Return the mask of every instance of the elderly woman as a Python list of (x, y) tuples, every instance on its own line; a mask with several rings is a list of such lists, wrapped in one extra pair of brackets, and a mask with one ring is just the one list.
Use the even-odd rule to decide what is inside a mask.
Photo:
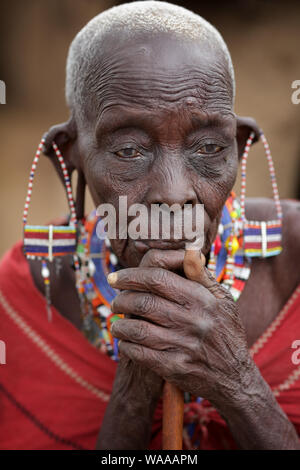
[[(7, 346), (7, 364), (1, 367), (1, 407), (0, 444), (2, 448), (69, 449), (134, 449), (161, 448), (161, 394), (164, 379), (185, 392), (185, 412), (184, 443), (187, 448), (299, 449), (300, 417), (300, 377), (298, 361), (293, 359), (293, 342), (300, 338), (300, 298), (299, 281), (300, 239), (300, 204), (282, 200), (282, 248), (273, 248), (279, 238), (273, 235), (269, 249), (267, 222), (274, 219), (274, 205), (271, 199), (246, 200), (247, 219), (256, 221), (259, 233), (252, 247), (245, 248), (246, 232), (223, 236), (240, 216), (239, 204), (232, 191), (247, 138), (246, 155), (252, 139), (258, 140), (261, 132), (253, 119), (237, 117), (234, 112), (235, 83), (231, 59), (225, 43), (217, 31), (202, 18), (182, 8), (163, 2), (144, 1), (118, 6), (97, 16), (84, 27), (71, 44), (67, 64), (66, 94), (71, 116), (67, 122), (53, 126), (45, 136), (43, 148), (62, 177), (77, 170), (76, 216), (79, 221), (77, 254), (74, 258), (75, 274), (71, 255), (42, 267), (39, 259), (25, 259), (20, 242), (5, 256), (0, 269), (0, 299), (1, 335)], [(141, 203), (150, 209), (152, 204), (204, 205), (204, 243), (202, 250), (207, 266), (199, 277), (190, 274), (197, 263), (193, 257), (188, 267), (184, 266), (184, 240), (140, 240), (118, 237), (105, 244), (95, 236), (95, 216), (84, 219), (84, 191), (87, 184), (96, 207), (103, 203), (113, 204), (119, 217), (119, 196), (127, 196), (128, 204)], [(45, 316), (45, 288), (51, 279), (47, 299), (52, 318)], [(60, 149), (67, 169), (61, 172), (57, 158)], [(218, 253), (225, 253), (225, 268), (220, 270)], [(258, 243), (265, 245), (255, 258)], [(217, 280), (210, 272), (214, 262)], [(232, 221), (223, 220), (226, 210)], [(116, 314), (124, 314), (116, 322)]]

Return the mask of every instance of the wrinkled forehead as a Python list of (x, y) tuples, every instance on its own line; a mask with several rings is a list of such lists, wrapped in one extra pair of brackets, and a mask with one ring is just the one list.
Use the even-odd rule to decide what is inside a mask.
[(208, 42), (178, 39), (171, 34), (161, 33), (150, 36), (146, 34), (132, 38), (125, 38), (117, 34), (111, 35), (102, 41), (89, 64), (89, 68), (84, 79), (85, 101), (85, 115), (92, 120), (98, 120), (106, 111), (118, 106), (149, 110), (168, 109), (173, 110), (175, 106), (187, 103), (198, 107), (201, 111), (210, 113), (225, 112), (231, 113), (233, 106), (233, 85), (227, 62), (222, 51)]

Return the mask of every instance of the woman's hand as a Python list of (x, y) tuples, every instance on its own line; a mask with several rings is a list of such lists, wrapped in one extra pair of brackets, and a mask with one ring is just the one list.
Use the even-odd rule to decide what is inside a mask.
[[(206, 269), (202, 269), (201, 275), (191, 277), (198, 280), (189, 280), (169, 270), (183, 267), (184, 252), (175, 251), (150, 250), (145, 256), (139, 268), (125, 269), (109, 276), (109, 282), (114, 287), (123, 291), (112, 302), (112, 312), (135, 315), (134, 319), (121, 319), (113, 324), (112, 334), (121, 340), (120, 352), (135, 363), (149, 369), (159, 376), (176, 385), (183, 390), (208, 399), (218, 407), (231, 400), (235, 400), (240, 390), (250, 385), (252, 372), (255, 368), (247, 347), (245, 332), (240, 319), (237, 307), (228, 291), (218, 284)], [(184, 268), (193, 273), (193, 259), (191, 257)]]

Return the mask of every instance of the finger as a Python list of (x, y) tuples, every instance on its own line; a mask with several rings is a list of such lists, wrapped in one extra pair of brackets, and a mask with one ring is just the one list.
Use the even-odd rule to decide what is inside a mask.
[(177, 327), (176, 326), (181, 323), (184, 315), (186, 326), (190, 319), (190, 315), (186, 314), (184, 307), (163, 298), (150, 293), (139, 293), (127, 290), (119, 293), (112, 302), (111, 307), (112, 312), (117, 314), (132, 315), (137, 316), (167, 328)]
[(182, 349), (182, 338), (172, 330), (140, 320), (132, 319), (120, 319), (113, 323), (111, 330), (113, 336), (123, 341), (123, 340), (139, 344), (143, 346), (151, 348), (155, 350), (166, 351), (178, 350), (178, 348)]
[(125, 355), (134, 362), (139, 364), (152, 370), (152, 371), (166, 380), (171, 380), (178, 375), (184, 376), (185, 372), (185, 362), (186, 358), (183, 352), (171, 351), (160, 351), (137, 344), (122, 340), (120, 343), (119, 348), (121, 355)]
[(184, 250), (166, 250), (150, 249), (143, 257), (139, 266), (142, 267), (160, 267), (171, 271), (176, 270), (182, 268), (183, 264), (184, 256)]
[(205, 258), (201, 251), (193, 250), (186, 250), (183, 264), (185, 275), (186, 273), (187, 278), (197, 282), (203, 286), (207, 289), (217, 298), (223, 298), (228, 296), (228, 292), (223, 288), (211, 274), (205, 266)]
[(185, 274), (189, 280), (193, 280), (197, 282), (202, 283), (203, 279), (203, 274), (205, 263), (205, 258), (201, 251), (195, 250), (185, 250), (185, 253), (183, 266)]
[(130, 359), (134, 362), (139, 364), (152, 370), (159, 375), (163, 377), (163, 372), (162, 368), (163, 358), (165, 356), (166, 352), (151, 349), (141, 345), (123, 340), (119, 342), (119, 351), (121, 356), (124, 355)]
[(146, 292), (151, 292), (181, 305), (183, 305), (187, 303), (191, 297), (191, 282), (174, 273), (161, 268), (142, 268), (129, 268), (114, 272), (108, 275), (107, 279), (110, 285), (115, 288)]

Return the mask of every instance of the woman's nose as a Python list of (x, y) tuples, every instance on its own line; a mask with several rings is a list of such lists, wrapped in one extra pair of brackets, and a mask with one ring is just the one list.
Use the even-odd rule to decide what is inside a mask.
[(185, 204), (189, 204), (193, 206), (197, 203), (197, 197), (195, 192), (188, 182), (188, 184), (184, 184), (184, 182), (169, 185), (168, 184), (162, 185), (156, 185), (150, 190), (150, 194), (148, 194), (148, 204), (155, 204), (159, 205), (166, 204), (170, 206), (174, 204), (178, 204), (182, 209)]

